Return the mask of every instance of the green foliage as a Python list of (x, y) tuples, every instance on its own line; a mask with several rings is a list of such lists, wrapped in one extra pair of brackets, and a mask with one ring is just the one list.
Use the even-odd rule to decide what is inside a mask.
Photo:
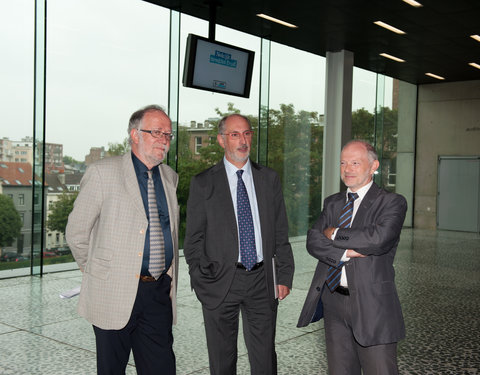
[(289, 223), (289, 236), (304, 235), (319, 215), (321, 208), (321, 182), (323, 155), (323, 128), (320, 124), (320, 116), (315, 112), (300, 111), (296, 113), (293, 104), (286, 105), (282, 103), (279, 110), (269, 110), (268, 147), (268, 166), (276, 170), (281, 179)]
[(110, 156), (123, 155), (129, 151), (130, 151), (130, 146), (128, 138), (125, 138), (122, 143), (108, 143), (109, 148), (108, 148), (107, 152)]
[(57, 201), (52, 203), (51, 211), (48, 217), (46, 225), (47, 229), (51, 231), (57, 231), (65, 234), (66, 224), (67, 226), (68, 217), (70, 213), (73, 209), (73, 205), (78, 193), (77, 192), (73, 193), (63, 193)]
[[(320, 115), (316, 112), (296, 111), (293, 104), (281, 104), (279, 109), (261, 108), (262, 116), (268, 116), (268, 127), (262, 122), (262, 143), (267, 138), (266, 143), (261, 146), (262, 151), (268, 148), (266, 164), (278, 173), (281, 181), (289, 222), (289, 236), (304, 235), (321, 213), (322, 199), (321, 190), (322, 184), (323, 144), (324, 130)], [(224, 152), (217, 142), (217, 128), (213, 127), (209, 132), (210, 143), (199, 150), (199, 155), (193, 155), (189, 146), (189, 132), (184, 128), (179, 128), (178, 141), (178, 161), (179, 183), (177, 192), (181, 211), (180, 245), (182, 246), (185, 230), (185, 219), (190, 179), (198, 173), (220, 161), (223, 157)], [(397, 111), (383, 107), (375, 119), (375, 115), (362, 108), (352, 113), (352, 138), (365, 140), (380, 147), (384, 163), (390, 166), (395, 165), (397, 128)], [(226, 112), (216, 108), (215, 112), (219, 117), (240, 112), (232, 103), (228, 103)], [(259, 122), (257, 116), (247, 115), (252, 123), (252, 127), (258, 136)], [(257, 161), (257, 137), (253, 137), (251, 159)], [(375, 128), (375, 124), (384, 131), (380, 135)], [(380, 176), (382, 187), (386, 184), (385, 179)]]
[(66, 164), (71, 165), (80, 164), (82, 163), (76, 160), (73, 157), (65, 155), (63, 157), (63, 163)]
[(12, 199), (8, 196), (0, 194), (0, 247), (10, 246), (13, 242), (20, 234), (21, 229), (23, 225), (20, 215), (16, 209)]

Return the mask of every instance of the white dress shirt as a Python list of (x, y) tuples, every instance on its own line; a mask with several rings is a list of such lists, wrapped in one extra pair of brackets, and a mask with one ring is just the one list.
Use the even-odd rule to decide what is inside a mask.
[[(248, 194), (253, 220), (255, 237), (255, 242), (257, 254), (257, 262), (261, 262), (263, 259), (263, 255), (260, 220), (257, 201), (250, 160), (247, 160), (247, 162), (241, 169), (244, 171), (242, 177), (244, 183)], [(238, 230), (237, 203), (237, 187), (238, 177), (236, 173), (239, 169), (231, 163), (224, 157), (224, 163), (229, 184), (233, 204), (236, 218), (237, 218), (237, 232)], [(241, 261), (239, 252), (238, 262)], [(240, 236), (238, 236), (239, 240), (240, 241)], [(240, 249), (240, 242), (239, 246)]]
[[(354, 202), (352, 217), (351, 222), (352, 224), (361, 202), (365, 196), (372, 185), (373, 184), (373, 180), (366, 185), (354, 192), (358, 194), (358, 198)], [(347, 288), (348, 287), (348, 283), (346, 275), (345, 267), (342, 268), (341, 276), (340, 285)], [(345, 262), (351, 259), (345, 255), (348, 249), (346, 249), (341, 259), (341, 260)], [(346, 197), (345, 204), (348, 200), (348, 194), (353, 192), (348, 188), (345, 194)], [(339, 228), (337, 228), (332, 235), (332, 240), (334, 239)]]

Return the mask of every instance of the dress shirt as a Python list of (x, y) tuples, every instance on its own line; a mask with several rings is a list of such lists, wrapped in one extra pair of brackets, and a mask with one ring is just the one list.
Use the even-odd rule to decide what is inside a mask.
[[(241, 169), (244, 171), (242, 177), (244, 183), (248, 194), (253, 220), (255, 235), (255, 241), (257, 256), (257, 262), (261, 262), (263, 259), (263, 254), (261, 232), (259, 213), (252, 172), (250, 160), (247, 160), (247, 162)], [(229, 185), (236, 218), (237, 218), (237, 187), (238, 177), (236, 173), (239, 169), (231, 163), (224, 157), (224, 163)], [(239, 251), (238, 262), (240, 262), (240, 253)], [(237, 232), (238, 230), (238, 222), (237, 224)], [(240, 242), (238, 247), (240, 249)]]
[[(160, 218), (160, 222), (164, 238), (165, 250), (165, 271), (169, 269), (173, 256), (173, 243), (171, 235), (170, 222), (166, 197), (158, 167), (156, 165), (152, 170), (152, 176), (154, 183), (157, 206)], [(148, 168), (131, 152), (132, 159), (138, 182), (142, 198), (143, 203), (147, 218), (149, 219), (148, 198)], [(141, 275), (150, 275), (148, 270), (150, 251), (150, 226), (148, 226), (145, 239)]]
[[(357, 211), (363, 199), (372, 185), (373, 184), (373, 180), (366, 185), (354, 192), (358, 194), (358, 198), (354, 202), (351, 224), (352, 225)], [(345, 267), (342, 268), (340, 284), (343, 287), (348, 287), (348, 283), (346, 275)], [(350, 260), (350, 258), (346, 256), (348, 248), (344, 253), (341, 259), (344, 263), (345, 262)], [(345, 204), (348, 200), (348, 193), (354, 193), (348, 188), (345, 194), (346, 197)], [(332, 240), (335, 238), (338, 228), (337, 228), (332, 235)]]

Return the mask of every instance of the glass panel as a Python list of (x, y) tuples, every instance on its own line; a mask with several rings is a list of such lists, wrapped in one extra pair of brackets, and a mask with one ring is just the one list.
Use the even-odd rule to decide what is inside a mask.
[[(270, 103), (268, 129), (268, 166), (276, 170), (279, 174), (282, 182), (289, 223), (289, 232), (290, 236), (304, 235), (318, 217), (321, 211), (321, 195), (323, 148), (325, 72), (325, 58), (275, 43), (271, 43), (270, 83)], [(301, 69), (297, 70), (292, 75), (292, 67), (296, 66), (301, 60)]]
[[(179, 183), (177, 191), (178, 200), (181, 208), (181, 222), (179, 240), (182, 248), (184, 236), (186, 208), (190, 179), (196, 174), (220, 161), (223, 156), (223, 150), (217, 143), (217, 124), (221, 117), (229, 113), (238, 112), (249, 117), (255, 131), (258, 127), (258, 121), (260, 49), (260, 38), (256, 37), (217, 25), (215, 40), (255, 51), (255, 58), (251, 89), (249, 98), (244, 98), (189, 88), (181, 86), (179, 92), (180, 97), (178, 139), (178, 163)], [(183, 74), (186, 43), (188, 33), (208, 37), (208, 22), (182, 14), (181, 19), (180, 59), (181, 63), (181, 74)], [(251, 159), (256, 160), (257, 156), (257, 142), (256, 137), (252, 143)]]
[(32, 212), (33, 140), (32, 121), (33, 115), (34, 19), (35, 4), (33, 0), (0, 1), (0, 50), (2, 54), (0, 61), (0, 112), (2, 116), (2, 126), (0, 134), (0, 221), (4, 224), (0, 225), (0, 278), (30, 274), (30, 263), (32, 243)]
[[(175, 11), (170, 11), (170, 63), (169, 80), (168, 113), (172, 122), (172, 130), (177, 136), (178, 134), (179, 88), (181, 78), (180, 63), (180, 13)], [(178, 135), (171, 143), (168, 155), (168, 163), (173, 169), (177, 170), (177, 164), (178, 160), (177, 155), (178, 147)]]
[(375, 182), (388, 191), (400, 193), (407, 199), (408, 209), (404, 225), (411, 226), (412, 222), (414, 164), (415, 136), (417, 90), (415, 85), (410, 84), (360, 69), (354, 67), (352, 130), (352, 139), (363, 139), (375, 145), (378, 153), (381, 166), (375, 178)]
[(352, 97), (352, 139), (361, 139), (367, 141), (373, 145), (375, 140), (375, 116), (374, 118), (376, 101), (376, 74), (359, 68), (354, 67), (353, 72)]
[(46, 199), (49, 209), (46, 213), (46, 234), (43, 248), (45, 272), (68, 269), (76, 267), (64, 237), (66, 221), (79, 188), (80, 180), (87, 166), (97, 160), (110, 156), (123, 154), (129, 150), (127, 129), (129, 116), (139, 108), (149, 104), (168, 106), (169, 22), (170, 13), (167, 9), (139, 0), (116, 1), (112, 0), (97, 1), (50, 0), (48, 4), (47, 47), (46, 123), (45, 158)]

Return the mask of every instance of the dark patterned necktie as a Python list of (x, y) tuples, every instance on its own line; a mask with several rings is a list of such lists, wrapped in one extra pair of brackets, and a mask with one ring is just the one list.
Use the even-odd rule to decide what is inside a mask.
[(253, 221), (250, 204), (246, 188), (242, 178), (243, 170), (239, 170), (236, 172), (238, 177), (237, 184), (237, 214), (238, 226), (240, 241), (240, 257), (242, 265), (249, 271), (257, 262), (257, 256), (255, 242), (255, 235)]
[[(351, 225), (353, 212), (354, 202), (358, 197), (358, 193), (348, 193), (349, 198), (342, 210), (339, 219), (339, 228), (349, 228)], [(337, 267), (329, 267), (326, 281), (327, 285), (331, 292), (334, 292), (339, 285), (341, 276), (341, 272), (344, 262), (341, 260)]]
[(148, 171), (147, 191), (149, 215), (150, 219), (149, 222), (150, 228), (150, 252), (148, 272), (157, 280), (165, 268), (165, 248), (163, 232), (161, 227), (156, 197), (152, 175), (152, 171)]

